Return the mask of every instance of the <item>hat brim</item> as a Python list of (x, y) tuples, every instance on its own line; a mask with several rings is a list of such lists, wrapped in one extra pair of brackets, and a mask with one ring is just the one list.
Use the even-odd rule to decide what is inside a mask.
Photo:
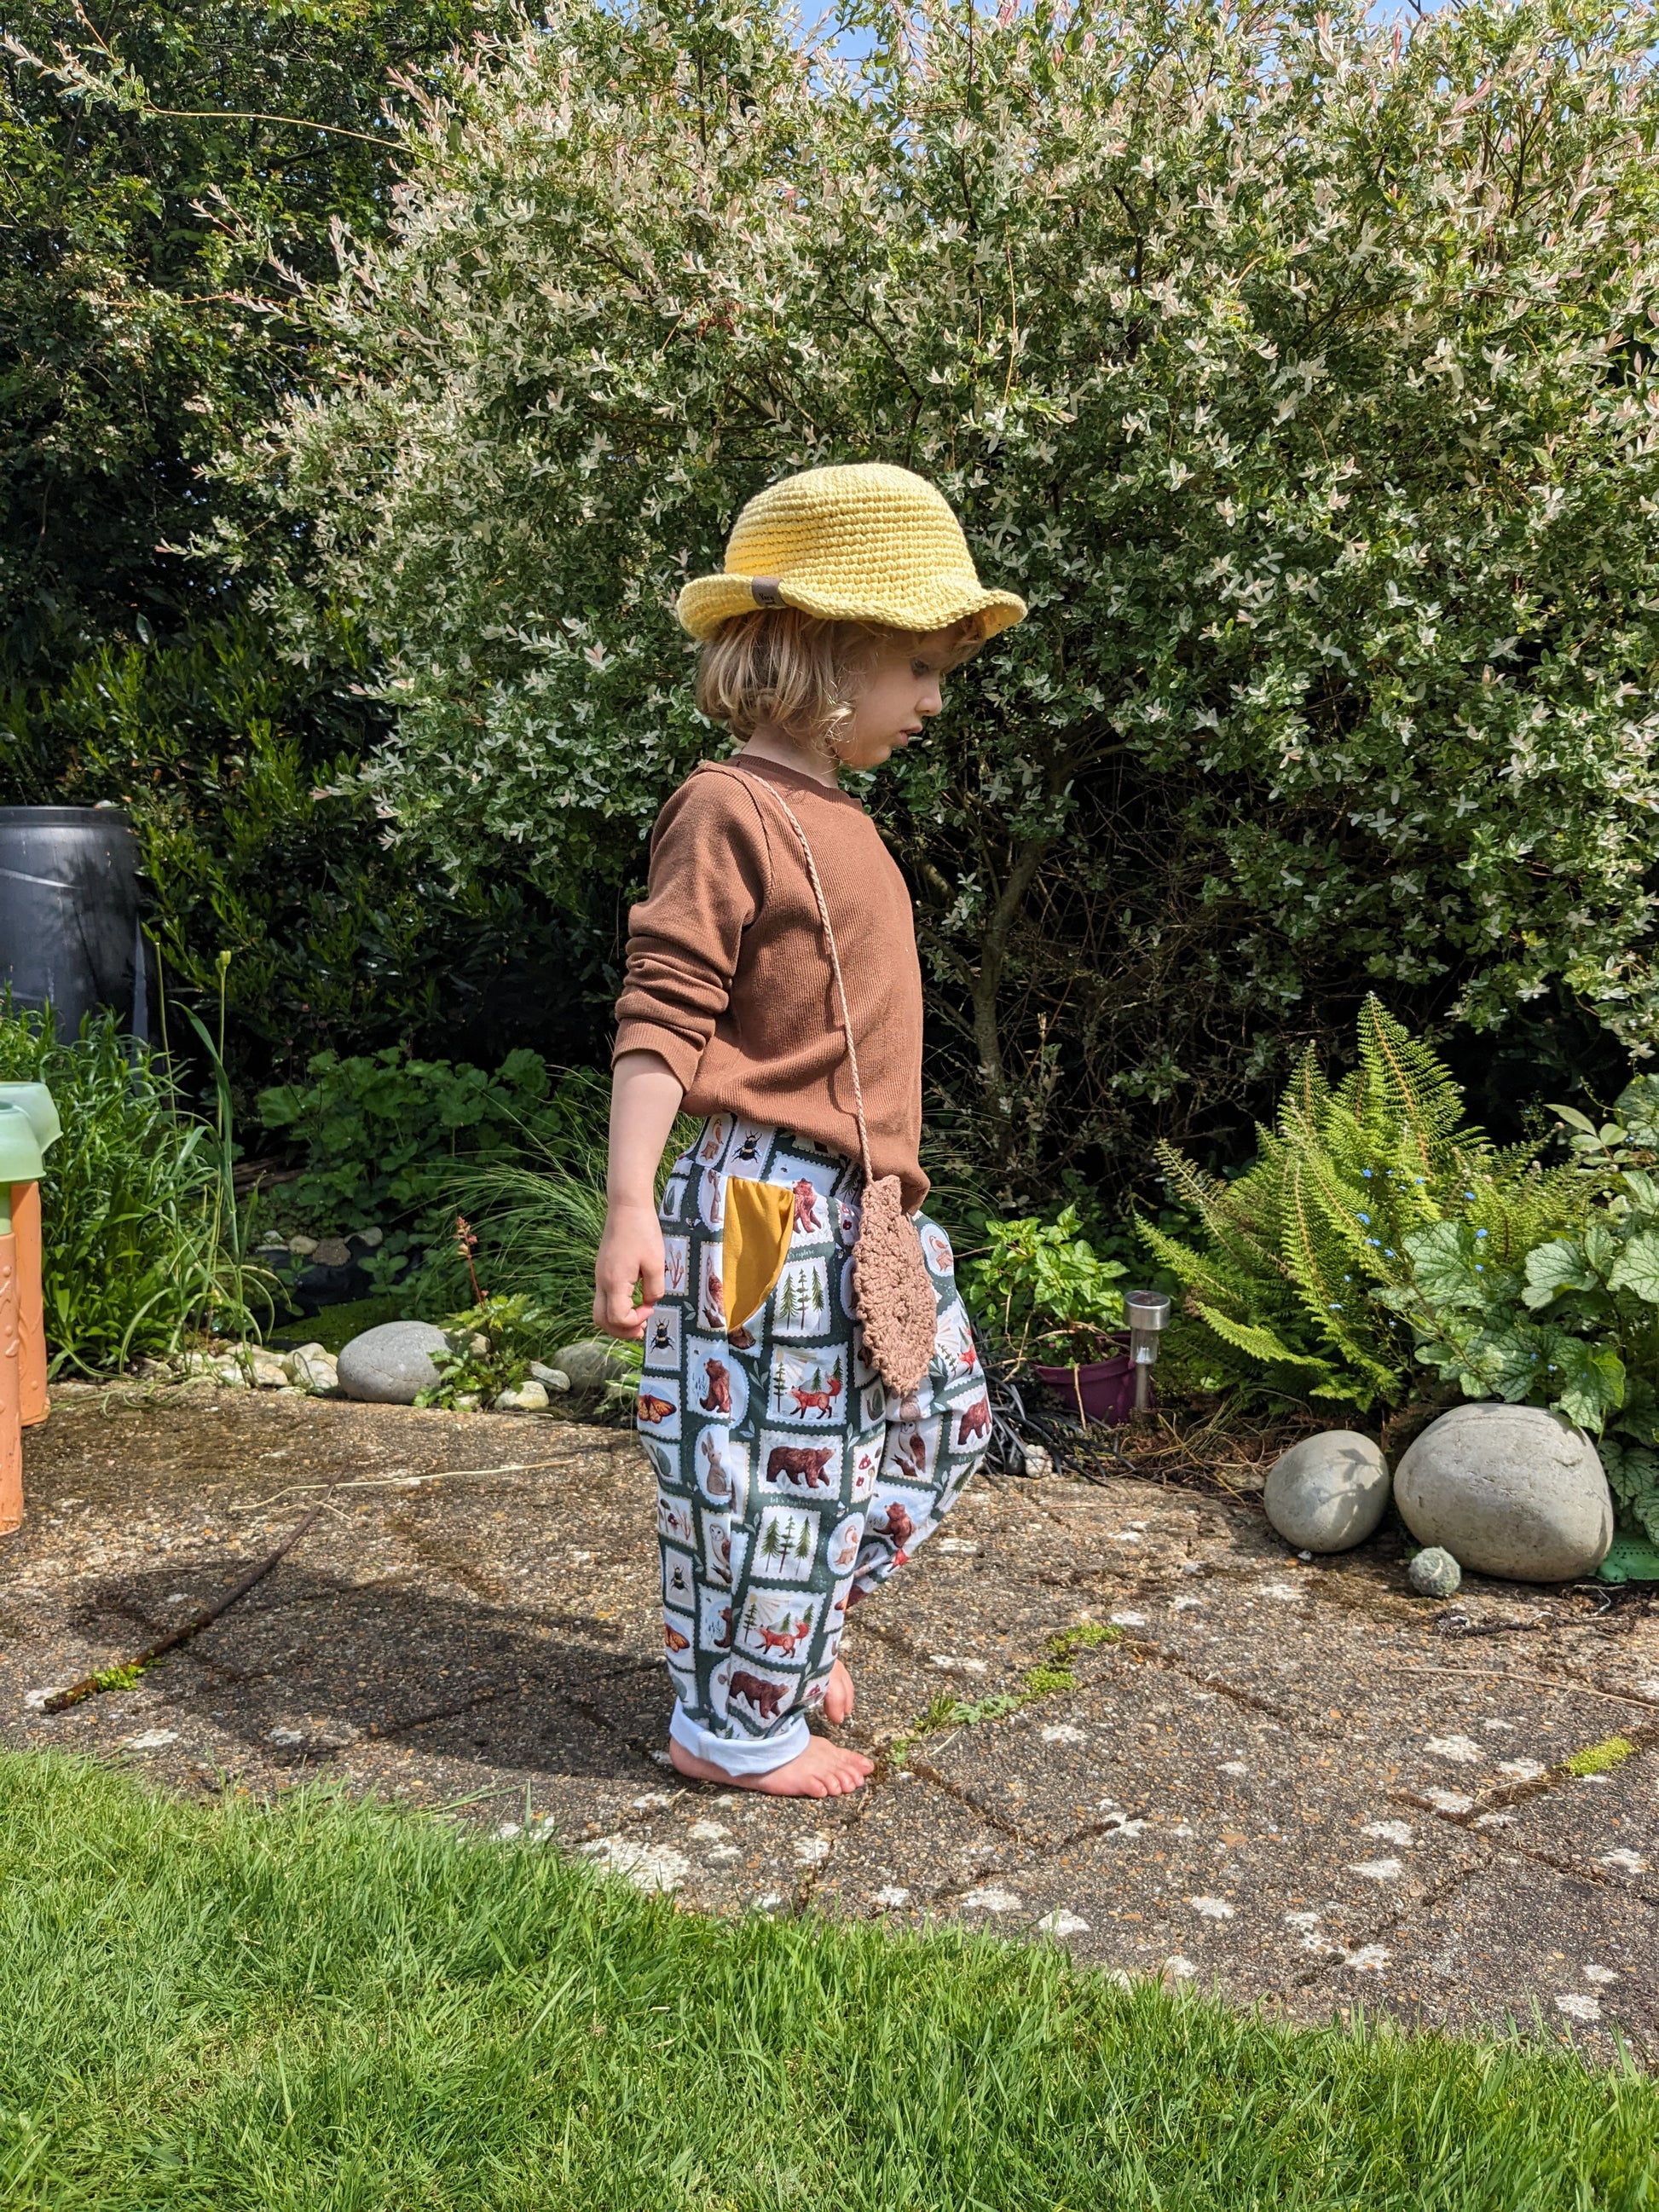
[(988, 638), (1019, 623), (1027, 614), (1026, 604), (1014, 594), (946, 581), (902, 597), (866, 601), (823, 592), (805, 581), (787, 578), (774, 585), (766, 600), (757, 600), (750, 577), (723, 574), (694, 579), (683, 588), (675, 608), (682, 626), (699, 641), (709, 639), (731, 617), (781, 604), (822, 619), (857, 622), (923, 635), (950, 627), (970, 616), (981, 617)]

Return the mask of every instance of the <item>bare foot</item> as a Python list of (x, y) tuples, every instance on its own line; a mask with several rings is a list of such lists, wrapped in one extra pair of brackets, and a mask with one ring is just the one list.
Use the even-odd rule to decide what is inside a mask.
[(850, 1793), (862, 1785), (874, 1771), (872, 1760), (813, 1735), (805, 1751), (796, 1758), (763, 1774), (731, 1775), (711, 1762), (696, 1758), (671, 1738), (670, 1756), (675, 1770), (688, 1777), (715, 1783), (727, 1788), (746, 1789), (767, 1794), (818, 1798)]
[(855, 1690), (852, 1677), (843, 1662), (837, 1659), (834, 1663), (823, 1699), (823, 1712), (832, 1725), (839, 1726), (851, 1716), (855, 1703)]

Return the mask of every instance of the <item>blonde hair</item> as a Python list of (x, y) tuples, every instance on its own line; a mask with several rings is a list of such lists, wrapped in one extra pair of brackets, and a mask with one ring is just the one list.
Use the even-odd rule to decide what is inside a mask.
[[(826, 620), (784, 606), (728, 617), (701, 648), (696, 680), (696, 706), (709, 720), (727, 724), (735, 736), (747, 739), (762, 723), (774, 726), (794, 739), (835, 752), (836, 737), (853, 715), (862, 679), (882, 649), (929, 635), (855, 622)], [(962, 665), (987, 641), (981, 617), (973, 614), (950, 626), (947, 669)]]

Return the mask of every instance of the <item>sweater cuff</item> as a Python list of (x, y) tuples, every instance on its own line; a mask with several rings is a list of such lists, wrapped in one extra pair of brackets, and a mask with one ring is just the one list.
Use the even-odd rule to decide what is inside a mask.
[(670, 1028), (643, 1018), (630, 1018), (618, 1024), (612, 1048), (611, 1065), (625, 1052), (642, 1050), (653, 1052), (666, 1063), (684, 1092), (690, 1090), (702, 1059), (703, 1045)]

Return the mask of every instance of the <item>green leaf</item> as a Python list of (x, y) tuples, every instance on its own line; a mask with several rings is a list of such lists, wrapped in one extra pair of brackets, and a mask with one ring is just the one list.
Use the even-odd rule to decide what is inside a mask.
[(1565, 1382), (1556, 1401), (1563, 1413), (1579, 1427), (1592, 1434), (1600, 1434), (1607, 1414), (1623, 1405), (1626, 1370), (1617, 1353), (1607, 1344), (1565, 1336), (1557, 1348), (1558, 1380)]
[(1238, 1323), (1212, 1308), (1200, 1304), (1198, 1313), (1211, 1328), (1228, 1344), (1268, 1364), (1292, 1364), (1330, 1377), (1334, 1372), (1326, 1360), (1291, 1350), (1266, 1325)]
[(1589, 1291), (1601, 1288), (1601, 1279), (1589, 1266), (1583, 1245), (1576, 1239), (1562, 1238), (1538, 1247), (1527, 1255), (1523, 1300), (1528, 1309), (1538, 1310), (1567, 1291)]
[(1444, 1219), (1405, 1237), (1405, 1249), (1412, 1262), (1415, 1285), (1430, 1305), (1484, 1305), (1491, 1291), (1477, 1258), (1478, 1245), (1474, 1232), (1465, 1224)]
[(1559, 1340), (1559, 1334), (1517, 1319), (1513, 1323), (1484, 1330), (1473, 1336), (1463, 1350), (1466, 1370), (1478, 1376), (1486, 1391), (1514, 1403), (1549, 1394), (1557, 1379), (1548, 1372)]
[(1629, 1141), (1645, 1149), (1659, 1149), (1659, 1079), (1648, 1074), (1637, 1077), (1619, 1096), (1614, 1109)]
[(1648, 1304), (1659, 1306), (1659, 1231), (1642, 1230), (1632, 1236), (1625, 1244), (1609, 1275), (1607, 1286), (1613, 1291), (1628, 1290)]

